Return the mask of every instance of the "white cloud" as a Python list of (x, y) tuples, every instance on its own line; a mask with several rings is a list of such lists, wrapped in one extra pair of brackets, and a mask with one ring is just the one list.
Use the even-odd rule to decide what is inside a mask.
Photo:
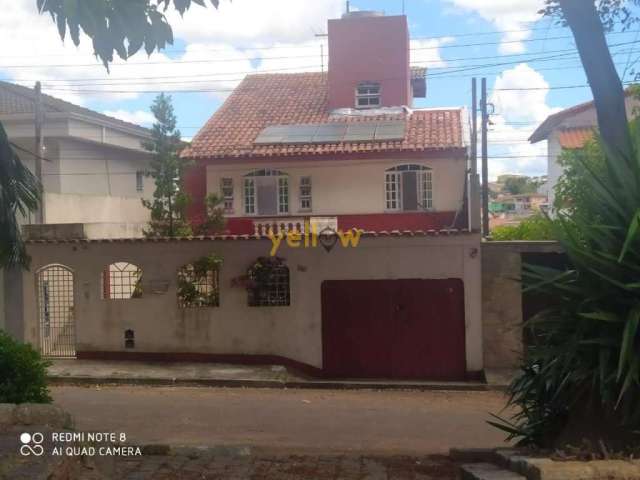
[(103, 114), (128, 122), (136, 124), (141, 125), (149, 126), (155, 122), (155, 118), (151, 112), (143, 110), (130, 111), (121, 109), (116, 110), (107, 110), (103, 111)]
[(446, 62), (442, 59), (440, 46), (444, 45), (454, 43), (454, 38), (450, 37), (442, 37), (444, 38), (432, 39), (413, 39), (410, 41), (411, 55), (411, 64), (431, 68), (440, 68), (446, 66)]
[(493, 23), (497, 30), (504, 32), (501, 37), (502, 42), (499, 48), (501, 54), (517, 54), (526, 52), (525, 45), (520, 41), (528, 39), (532, 34), (527, 25), (541, 18), (538, 13), (544, 6), (544, 0), (445, 0), (454, 7), (460, 9), (461, 13), (474, 12), (487, 21)]
[(497, 77), (489, 101), (494, 105), (495, 113), (491, 118), (492, 125), (489, 132), (490, 157), (514, 157), (512, 158), (495, 158), (490, 161), (490, 175), (492, 179), (503, 173), (517, 173), (529, 175), (538, 175), (545, 174), (547, 170), (547, 146), (545, 141), (532, 145), (527, 140), (536, 127), (550, 115), (559, 110), (550, 107), (547, 103), (549, 85), (542, 75), (528, 65), (523, 63), (505, 71)]
[[(186, 42), (186, 48), (169, 47), (167, 53), (155, 53), (149, 58), (142, 51), (127, 61), (115, 59), (109, 74), (93, 56), (90, 39), (83, 37), (77, 49), (68, 38), (63, 44), (50, 17), (37, 15), (35, 0), (16, 0), (4, 6), (0, 26), (0, 76), (9, 77), (22, 84), (32, 86), (36, 80), (42, 81), (44, 92), (82, 105), (90, 99), (111, 100), (125, 100), (138, 97), (139, 90), (210, 90), (212, 95), (225, 97), (246, 74), (256, 71), (318, 71), (321, 65), (320, 42), (327, 41), (315, 37), (315, 33), (325, 33), (327, 19), (338, 17), (344, 6), (342, 0), (328, 0), (311, 4), (297, 0), (233, 0), (223, 0), (219, 10), (195, 6), (182, 18), (174, 12), (167, 13), (176, 37)], [(435, 59), (438, 53), (429, 53)]]
[(344, 0), (326, 0), (313, 2), (296, 0), (221, 0), (219, 10), (211, 8), (204, 9), (195, 6), (181, 18), (174, 10), (167, 15), (176, 36), (188, 42), (204, 42), (229, 43), (240, 46), (244, 44), (250, 46), (256, 43), (290, 43), (305, 42), (313, 38), (315, 34), (326, 33), (326, 21), (330, 18), (338, 18), (344, 10)]

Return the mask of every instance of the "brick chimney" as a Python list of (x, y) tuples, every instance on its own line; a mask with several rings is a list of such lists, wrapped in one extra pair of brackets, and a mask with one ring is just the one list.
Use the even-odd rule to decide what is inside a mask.
[(341, 19), (328, 20), (329, 60), (328, 85), (329, 89), (329, 108), (369, 108), (411, 105), (412, 95), (409, 56), (409, 34), (406, 16), (385, 16), (379, 12), (358, 11), (345, 14)]

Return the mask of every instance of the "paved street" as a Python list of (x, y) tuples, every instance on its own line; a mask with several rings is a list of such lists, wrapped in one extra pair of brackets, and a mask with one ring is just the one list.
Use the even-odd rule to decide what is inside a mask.
[(348, 456), (259, 456), (247, 458), (220, 457), (191, 459), (183, 457), (148, 457), (143, 460), (121, 461), (117, 467), (117, 478), (124, 480), (298, 480), (359, 480), (363, 479), (378, 480), (455, 480), (455, 467), (447, 457), (370, 457)]
[(425, 455), (447, 453), (451, 447), (487, 447), (503, 445), (504, 436), (486, 423), (490, 412), (499, 412), (504, 404), (504, 396), (498, 392), (384, 391), (330, 391), (322, 390), (158, 387), (56, 387), (52, 389), (53, 399), (75, 417), (77, 430), (124, 432), (132, 443), (155, 444), (225, 446), (250, 446), (263, 452), (313, 454)]

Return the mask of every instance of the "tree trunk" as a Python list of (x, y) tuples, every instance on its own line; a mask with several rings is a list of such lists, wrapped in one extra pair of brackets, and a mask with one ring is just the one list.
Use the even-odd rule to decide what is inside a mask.
[(625, 95), (621, 80), (618, 75), (606, 42), (603, 26), (593, 1), (577, 0), (559, 0), (563, 15), (573, 33), (583, 66), (591, 88), (594, 99), (600, 133), (606, 148), (613, 155), (622, 155), (627, 161), (631, 161), (633, 153), (631, 138), (629, 132), (625, 106)]

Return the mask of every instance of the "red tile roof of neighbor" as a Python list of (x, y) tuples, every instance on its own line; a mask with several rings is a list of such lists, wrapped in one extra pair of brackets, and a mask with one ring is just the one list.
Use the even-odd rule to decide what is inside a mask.
[(590, 127), (579, 127), (575, 128), (569, 128), (561, 130), (558, 137), (559, 141), (561, 147), (567, 149), (578, 149), (583, 147), (587, 142), (593, 138), (594, 134), (594, 128)]
[[(409, 152), (438, 151), (464, 148), (462, 109), (442, 109), (414, 110), (412, 114), (400, 114), (370, 117), (329, 115), (327, 73), (312, 73), (280, 74), (263, 74), (247, 76), (195, 137), (182, 156), (197, 159), (232, 157), (245, 157), (300, 156), (381, 152)], [(307, 144), (257, 145), (252, 142), (265, 127), (274, 125), (358, 122), (378, 121), (382, 120), (407, 120), (405, 137), (401, 140)]]

